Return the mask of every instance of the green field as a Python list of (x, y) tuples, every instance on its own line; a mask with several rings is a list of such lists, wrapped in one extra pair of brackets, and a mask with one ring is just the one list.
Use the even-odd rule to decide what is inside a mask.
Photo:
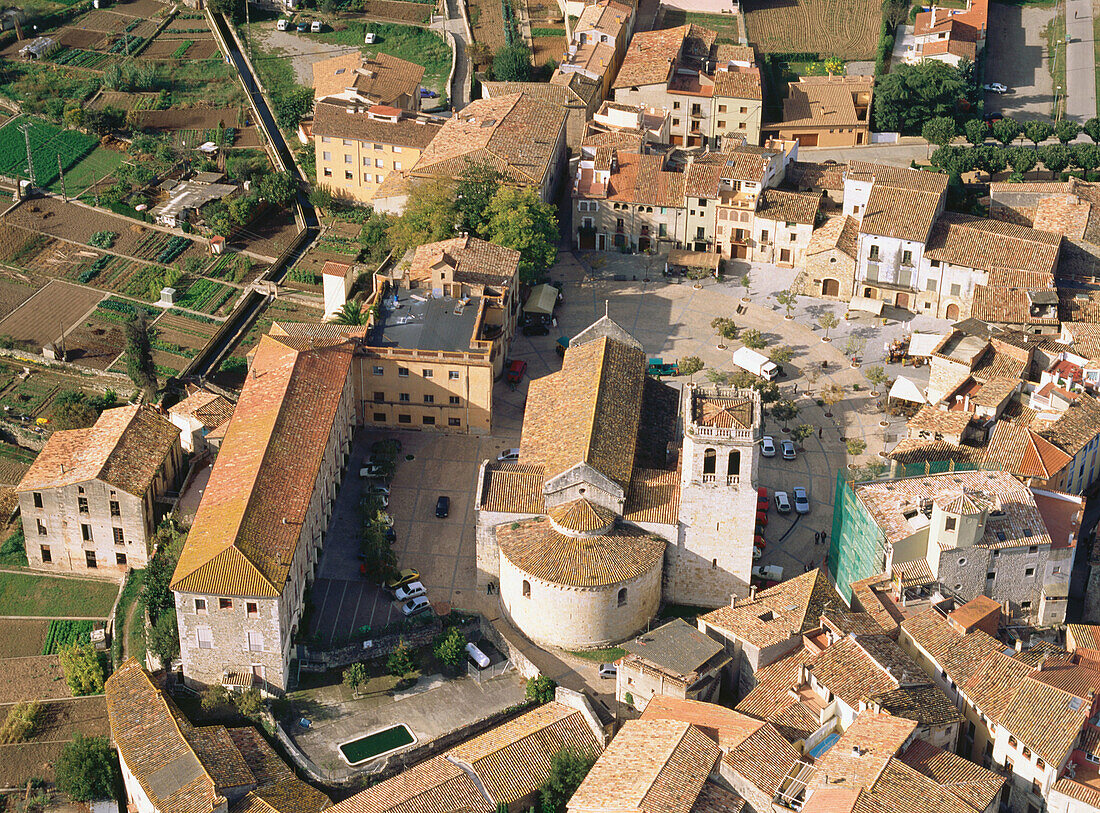
[(49, 624), (46, 640), (44, 644), (42, 654), (46, 655), (55, 654), (75, 644), (86, 644), (90, 642), (89, 635), (92, 631), (94, 622), (86, 620), (51, 620)]
[(107, 618), (118, 591), (117, 585), (109, 582), (7, 572), (0, 572), (0, 616), (93, 617)]
[(28, 133), (37, 186), (47, 187), (58, 179), (58, 160), (60, 156), (61, 166), (66, 169), (74, 165), (98, 145), (98, 139), (73, 130), (65, 130), (38, 119), (17, 117), (0, 128), (0, 174), (24, 178), (30, 178), (27, 165), (26, 143), (21, 126), (29, 124)]
[[(65, 193), (70, 197), (78, 197), (93, 184), (116, 170), (123, 160), (123, 153), (97, 146), (93, 150), (64, 172), (65, 184)], [(62, 181), (58, 178), (52, 183), (48, 185), (49, 190), (56, 193), (62, 193)]]
[(695, 24), (716, 31), (718, 35), (718, 42), (737, 44), (739, 40), (739, 34), (737, 18), (734, 14), (711, 14), (699, 12), (689, 12), (676, 8), (666, 6), (663, 10), (663, 27), (668, 28), (678, 27), (685, 24)]

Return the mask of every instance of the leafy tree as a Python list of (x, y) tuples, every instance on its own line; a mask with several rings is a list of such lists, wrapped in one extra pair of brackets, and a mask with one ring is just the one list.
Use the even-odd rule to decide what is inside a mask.
[(531, 72), (531, 57), (530, 52), (524, 43), (517, 42), (511, 45), (507, 45), (498, 50), (492, 60), (492, 71), (493, 79), (497, 81), (505, 81), (524, 82), (530, 80)]
[(711, 321), (711, 326), (720, 337), (729, 340), (733, 340), (737, 338), (738, 334), (738, 329), (733, 319), (726, 317), (716, 317)]
[(863, 439), (854, 438), (846, 441), (846, 448), (849, 455), (854, 457), (863, 453), (866, 449), (866, 443)]
[(565, 810), (566, 804), (576, 791), (595, 762), (594, 756), (572, 748), (562, 748), (552, 755), (549, 775), (539, 790), (541, 810), (556, 813)]
[(948, 145), (944, 147), (937, 148), (933, 153), (930, 159), (932, 165), (952, 176), (958, 176), (973, 169), (977, 151), (984, 147), (968, 148)]
[(1007, 160), (1015, 172), (1021, 174), (1031, 171), (1035, 166), (1037, 162), (1036, 150), (1024, 147), (1012, 147), (1007, 152)]
[(957, 134), (957, 128), (955, 120), (948, 116), (939, 116), (924, 123), (921, 133), (922, 137), (930, 143), (941, 147), (948, 145)]
[(820, 397), (823, 402), (828, 406), (832, 406), (842, 401), (845, 396), (845, 390), (839, 385), (835, 384), (831, 384), (823, 390)]
[(924, 123), (934, 118), (954, 115), (959, 101), (966, 97), (967, 86), (958, 69), (945, 63), (932, 60), (926, 60), (915, 65), (903, 64), (892, 67), (890, 73), (878, 79), (873, 103), (876, 128), (883, 131), (898, 131), (908, 135), (920, 133)]
[(0, 743), (7, 744), (22, 742), (28, 740), (34, 731), (40, 709), (39, 704), (34, 701), (23, 701), (15, 704), (10, 708), (3, 724), (0, 728)]
[(493, 197), (490, 203), (488, 228), (489, 240), (499, 245), (520, 251), (519, 271), (522, 282), (534, 283), (552, 265), (557, 255), (558, 224), (553, 206), (542, 201), (531, 187), (518, 188), (502, 187)]
[(968, 142), (973, 145), (980, 145), (984, 143), (988, 134), (988, 127), (984, 121), (980, 119), (968, 119), (963, 126), (963, 132)]
[(543, 674), (526, 680), (525, 689), (525, 695), (527, 699), (540, 704), (546, 703), (554, 700), (557, 684), (551, 679)]
[(848, 339), (845, 345), (845, 354), (851, 357), (856, 357), (864, 348), (866, 344), (866, 339), (857, 335), (851, 335)]
[(75, 429), (89, 427), (95, 422), (99, 414), (93, 406), (85, 393), (75, 390), (64, 390), (54, 399), (53, 414), (53, 419), (57, 429)]
[(975, 159), (985, 171), (994, 174), (1004, 171), (1007, 163), (1007, 150), (990, 145), (974, 149)]
[(450, 238), (454, 235), (457, 216), (454, 185), (443, 179), (433, 179), (423, 183), (414, 185), (411, 190), (404, 214), (388, 228), (387, 235), (395, 256), (400, 258), (407, 249), (426, 243)]
[(418, 667), (415, 658), (415, 653), (402, 637), (388, 658), (387, 665), (390, 674), (402, 681), (409, 679), (417, 671)]
[(358, 301), (350, 301), (344, 303), (335, 315), (332, 320), (335, 324), (346, 325), (366, 325), (369, 313), (362, 309), (362, 303)]
[(186, 537), (176, 533), (168, 527), (162, 526), (156, 533), (157, 548), (152, 558), (147, 564), (142, 594), (142, 601), (148, 611), (151, 620), (155, 625), (161, 615), (174, 607), (174, 598), (169, 586)]
[(279, 126), (285, 130), (295, 130), (302, 119), (308, 116), (312, 110), (314, 91), (310, 88), (296, 85), (288, 89), (283, 89), (273, 97), (272, 102), (274, 115)]
[(1019, 122), (1010, 118), (1006, 117), (997, 121), (993, 122), (992, 131), (994, 138), (1002, 144), (1006, 146), (1019, 137), (1022, 132), (1022, 127)]
[(1086, 171), (1094, 171), (1100, 164), (1100, 148), (1095, 144), (1087, 144), (1083, 143), (1073, 145), (1069, 148), (1071, 152), (1072, 163), (1076, 166)]
[(373, 263), (381, 263), (390, 251), (391, 247), (387, 232), (394, 219), (389, 214), (372, 210), (362, 225), (359, 237), (359, 241), (365, 253), (365, 259)]
[(210, 715), (216, 715), (226, 712), (233, 704), (228, 690), (223, 684), (213, 684), (204, 689), (200, 696), (200, 704), (203, 711)]
[(837, 57), (830, 57), (824, 60), (824, 65), (826, 72), (830, 75), (843, 75), (845, 71), (845, 65), (844, 61)]
[(148, 639), (148, 649), (167, 665), (180, 654), (180, 644), (175, 608), (169, 608), (161, 613), (151, 628)]
[(474, 42), (469, 45), (467, 49), (467, 54), (471, 62), (476, 66), (487, 64), (492, 60), (492, 50), (487, 44), (479, 42)]
[(450, 627), (434, 640), (433, 651), (437, 659), (451, 670), (456, 671), (464, 661), (466, 640), (462, 632), (456, 627)]
[(150, 333), (143, 311), (137, 317), (125, 324), (125, 345), (127, 360), (127, 371), (134, 384), (141, 389), (150, 401), (154, 400), (157, 389), (157, 379), (155, 365), (153, 361)]
[(768, 356), (769, 360), (778, 365), (782, 366), (788, 364), (793, 359), (795, 352), (793, 348), (784, 345), (774, 347), (769, 351)]
[(791, 313), (797, 302), (797, 297), (790, 289), (781, 291), (776, 294), (776, 299), (778, 303), (785, 307), (787, 318), (791, 318)]
[(755, 329), (748, 329), (740, 332), (740, 339), (743, 345), (754, 350), (759, 350), (764, 348), (767, 344), (760, 331)]
[(258, 184), (258, 191), (261, 199), (275, 205), (284, 206), (292, 202), (297, 192), (297, 183), (293, 175), (289, 172), (269, 172), (261, 177)]
[(1100, 144), (1100, 118), (1091, 118), (1084, 123), (1082, 129), (1094, 143)]
[(882, 366), (877, 365), (868, 368), (864, 373), (866, 379), (876, 388), (888, 382), (889, 377)]
[(1054, 127), (1050, 122), (1039, 119), (1034, 120), (1028, 120), (1023, 123), (1023, 131), (1025, 136), (1037, 146), (1052, 136), (1054, 132)]
[(55, 781), (58, 789), (74, 800), (82, 802), (112, 799), (118, 778), (118, 764), (106, 737), (86, 737), (78, 732), (73, 740), (65, 746), (54, 765)]
[(678, 370), (680, 375), (689, 377), (689, 381), (699, 372), (703, 369), (704, 364), (701, 358), (697, 356), (690, 356), (679, 359), (678, 366)]
[(264, 705), (262, 696), (257, 688), (251, 687), (246, 690), (235, 697), (235, 704), (239, 712), (246, 717), (256, 717), (262, 710)]
[(828, 339), (830, 330), (838, 326), (839, 322), (838, 318), (832, 313), (827, 311), (818, 317), (818, 323), (825, 331), (825, 338)]
[(1065, 170), (1069, 164), (1070, 160), (1070, 154), (1068, 148), (1062, 145), (1049, 145), (1039, 149), (1040, 156), (1043, 163), (1046, 168), (1053, 173), (1058, 174)]
[(785, 429), (789, 422), (797, 416), (799, 409), (795, 403), (789, 399), (785, 399), (778, 402), (771, 407), (771, 413), (774, 418), (782, 423)]
[(90, 644), (76, 644), (62, 650), (58, 655), (67, 682), (74, 695), (78, 696), (100, 694), (104, 691), (104, 677), (103, 668), (95, 651)]
[(1065, 145), (1074, 139), (1081, 133), (1082, 129), (1076, 122), (1066, 119), (1062, 119), (1054, 126), (1054, 134), (1060, 143)]
[(353, 697), (358, 697), (359, 687), (367, 682), (368, 676), (366, 668), (363, 663), (356, 662), (352, 664), (343, 671), (342, 682), (346, 686), (352, 691)]
[(456, 206), (461, 229), (476, 237), (487, 239), (489, 222), (489, 210), (492, 199), (501, 188), (503, 177), (500, 172), (482, 163), (468, 162), (459, 179), (455, 192)]
[(800, 424), (792, 429), (790, 435), (795, 442), (800, 444), (813, 434), (815, 431), (815, 426), (808, 424)]

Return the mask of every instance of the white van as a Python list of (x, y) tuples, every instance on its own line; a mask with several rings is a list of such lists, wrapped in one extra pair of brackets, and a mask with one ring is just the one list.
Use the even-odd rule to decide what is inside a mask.
[(322, 29), (322, 23), (316, 20), (311, 23), (310, 29), (311, 33), (321, 33)]
[(277, 21), (277, 31), (286, 31), (288, 27), (288, 20), (284, 18)]
[(490, 659), (473, 643), (471, 642), (466, 644), (465, 649), (471, 661), (480, 669), (486, 669), (490, 664)]

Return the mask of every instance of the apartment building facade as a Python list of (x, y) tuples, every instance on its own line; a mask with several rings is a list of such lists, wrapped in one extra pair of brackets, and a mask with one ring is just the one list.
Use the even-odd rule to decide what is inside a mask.
[(130, 568), (143, 568), (151, 556), (156, 524), (170, 507), (164, 503), (184, 472), (180, 430), (152, 407), (135, 405), (105, 410), (91, 428), (54, 432), (16, 489), (22, 520), (28, 563), (32, 569), (54, 572), (71, 572), (86, 576), (122, 581)]

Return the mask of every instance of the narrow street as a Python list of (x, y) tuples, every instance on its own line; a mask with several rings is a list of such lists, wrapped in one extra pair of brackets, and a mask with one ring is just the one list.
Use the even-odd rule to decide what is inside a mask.
[(455, 111), (460, 110), (472, 101), (469, 97), (471, 85), (470, 66), (466, 51), (469, 44), (461, 11), (458, 6), (459, 0), (446, 0), (447, 19), (439, 23), (433, 23), (432, 27), (447, 30), (454, 36), (455, 48), (455, 69), (452, 83), (449, 89), (451, 105)]
[(1095, 54), (1092, 0), (1066, 0), (1066, 42), (1065, 46), (1066, 72), (1066, 103), (1065, 114), (1067, 119), (1082, 124), (1089, 119), (1097, 116), (1096, 93)]

